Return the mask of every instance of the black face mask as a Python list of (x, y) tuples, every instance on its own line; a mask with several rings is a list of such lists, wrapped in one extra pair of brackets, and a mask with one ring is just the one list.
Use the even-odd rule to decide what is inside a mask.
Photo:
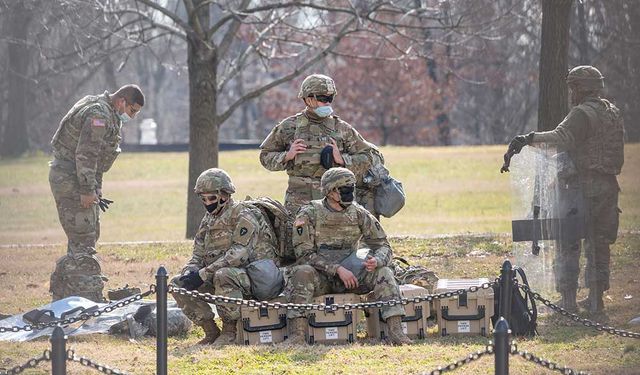
[(338, 188), (338, 191), (340, 195), (340, 201), (339, 203), (341, 207), (345, 208), (351, 204), (353, 202), (354, 198), (354, 193), (355, 187), (352, 185), (348, 186), (343, 186)]
[(219, 200), (210, 204), (206, 205), (207, 204), (204, 205), (206, 209), (209, 213), (211, 213), (215, 212), (218, 208), (220, 205), (220, 208), (225, 205), (226, 201), (221, 198)]

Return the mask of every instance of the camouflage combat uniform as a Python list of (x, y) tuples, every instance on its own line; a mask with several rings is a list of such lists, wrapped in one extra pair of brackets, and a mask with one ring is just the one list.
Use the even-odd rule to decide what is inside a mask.
[(112, 103), (108, 91), (99, 96), (86, 96), (75, 104), (62, 120), (51, 142), (54, 158), (50, 163), (49, 183), (55, 200), (60, 222), (68, 239), (67, 255), (57, 260), (55, 270), (51, 276), (50, 290), (55, 300), (74, 295), (102, 302), (104, 298), (102, 294), (105, 279), (101, 271), (95, 248), (100, 232), (99, 210), (98, 205), (93, 205), (89, 208), (82, 208), (80, 194), (89, 195), (101, 189), (103, 173), (109, 170), (120, 152), (121, 130), (122, 124)]
[[(259, 209), (242, 202), (236, 202), (231, 199), (217, 216), (206, 212), (195, 237), (192, 257), (182, 270), (181, 274), (204, 269), (203, 285), (197, 291), (236, 298), (252, 299), (251, 286), (245, 267), (256, 260), (265, 259), (276, 259), (277, 238), (266, 218)], [(208, 303), (177, 294), (173, 294), (177, 303), (194, 323), (201, 326), (212, 320), (215, 316)], [(223, 321), (237, 321), (240, 317), (239, 305), (220, 304), (215, 307)], [(179, 275), (172, 279), (171, 284), (179, 286)]]
[[(579, 105), (575, 106), (554, 131), (534, 133), (533, 143), (543, 143), (555, 145), (559, 148), (567, 150), (576, 167), (578, 174), (577, 179), (583, 194), (586, 207), (586, 215), (587, 233), (585, 243), (585, 250), (587, 262), (585, 276), (586, 287), (604, 291), (609, 289), (610, 251), (609, 245), (616, 241), (619, 221), (618, 195), (620, 190), (616, 177), (620, 172), (623, 163), (624, 131), (618, 108), (607, 100), (597, 97), (586, 97)], [(556, 286), (560, 292), (577, 288), (580, 250), (580, 246), (568, 246), (557, 252), (555, 264)]]
[[(320, 191), (320, 178), (326, 170), (321, 163), (321, 151), (327, 146), (331, 145), (331, 139), (335, 140), (339, 152), (344, 162), (344, 167), (352, 171), (361, 182), (364, 174), (370, 168), (372, 159), (371, 151), (372, 147), (353, 127), (335, 115), (330, 115), (333, 111), (329, 105), (337, 94), (336, 86), (332, 78), (321, 74), (313, 74), (306, 77), (302, 83), (297, 97), (304, 100), (323, 96), (330, 99), (324, 103), (323, 109), (330, 108), (326, 115), (319, 116), (316, 112), (319, 108), (313, 109), (307, 106), (303, 112), (287, 118), (275, 126), (261, 145), (260, 162), (267, 169), (273, 171), (286, 170), (289, 177), (288, 186), (285, 196), (285, 207), (294, 215), (302, 205), (323, 197)], [(297, 154), (293, 160), (284, 161), (293, 141), (302, 139), (307, 148), (301, 153)], [(363, 183), (358, 188), (367, 188)]]
[[(392, 271), (388, 266), (392, 259), (392, 250), (386, 238), (386, 234), (377, 220), (361, 206), (354, 202), (342, 211), (335, 211), (329, 207), (326, 199), (313, 201), (300, 209), (294, 224), (293, 239), (298, 265), (293, 268), (285, 292), (289, 302), (305, 304), (312, 302), (313, 297), (324, 294), (352, 292), (363, 294), (372, 291), (376, 300), (400, 300), (400, 292)], [(355, 275), (360, 286), (355, 290), (346, 290), (344, 284), (336, 274), (341, 261), (357, 249), (361, 240), (371, 251), (370, 255), (376, 258), (379, 266), (372, 272), (363, 272)], [(382, 316), (385, 321), (388, 317), (405, 315), (404, 308), (400, 305), (382, 307)], [(289, 318), (296, 318), (302, 316), (304, 312), (291, 309), (288, 313)]]
[[(362, 176), (370, 165), (370, 147), (360, 134), (350, 125), (335, 115), (322, 118), (306, 108), (303, 112), (287, 118), (273, 128), (261, 145), (260, 162), (267, 169), (273, 171), (280, 171), (285, 170), (289, 176), (287, 189), (285, 197), (285, 206), (291, 213), (295, 214), (301, 206), (315, 199), (319, 199), (323, 197), (320, 190), (320, 178), (326, 170), (320, 163), (320, 151), (330, 142), (330, 138), (334, 138), (344, 160), (346, 168), (351, 170), (358, 176)], [(290, 145), (296, 139), (303, 139), (308, 148), (305, 152), (297, 155), (295, 159), (285, 164), (283, 161)]]

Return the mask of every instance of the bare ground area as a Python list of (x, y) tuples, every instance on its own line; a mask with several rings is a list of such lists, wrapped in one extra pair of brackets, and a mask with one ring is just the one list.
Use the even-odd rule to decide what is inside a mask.
[[(352, 345), (335, 347), (327, 346), (293, 347), (283, 344), (272, 346), (234, 346), (221, 349), (196, 345), (203, 332), (195, 328), (187, 335), (169, 339), (169, 374), (268, 373), (372, 373), (418, 373), (431, 370), (466, 356), (470, 352), (483, 349), (488, 340), (482, 337), (440, 337), (436, 333), (410, 347), (396, 348), (364, 341)], [(518, 339), (518, 347), (560, 364), (595, 374), (640, 374), (640, 343), (639, 339), (617, 337), (579, 325), (565, 318), (549, 314), (540, 318), (539, 336), (532, 339)], [(511, 243), (507, 237), (459, 236), (425, 239), (405, 238), (393, 240), (395, 252), (413, 263), (425, 265), (436, 271), (441, 278), (455, 278), (496, 277), (503, 260), (510, 255)], [(13, 314), (24, 312), (49, 302), (48, 286), (55, 259), (64, 253), (63, 246), (40, 246), (28, 248), (0, 248), (0, 313)], [(170, 275), (179, 270), (190, 254), (190, 243), (175, 243), (128, 245), (102, 245), (99, 249), (104, 271), (109, 276), (108, 289), (126, 284), (138, 286), (144, 291), (155, 282), (154, 276), (159, 265), (165, 265)], [(637, 261), (640, 255), (640, 234), (623, 234), (613, 248), (612, 287), (605, 296), (610, 326), (638, 332), (640, 327), (626, 324), (630, 319), (640, 314), (640, 277), (637, 271)], [(74, 348), (76, 353), (134, 374), (150, 374), (155, 372), (155, 338), (150, 337), (131, 343), (126, 337), (107, 335), (70, 337), (68, 346)], [(10, 368), (42, 353), (50, 345), (45, 338), (33, 342), (0, 344), (0, 367)], [(541, 374), (552, 372), (512, 355), (510, 368), (513, 374)], [(493, 372), (493, 357), (487, 356), (454, 372), (460, 374), (481, 374)], [(69, 374), (89, 374), (95, 371), (74, 363), (68, 365)], [(47, 364), (42, 364), (35, 371), (26, 373), (38, 374), (50, 371)], [(551, 292), (542, 293), (554, 301), (558, 297)], [(586, 291), (580, 290), (583, 298)]]

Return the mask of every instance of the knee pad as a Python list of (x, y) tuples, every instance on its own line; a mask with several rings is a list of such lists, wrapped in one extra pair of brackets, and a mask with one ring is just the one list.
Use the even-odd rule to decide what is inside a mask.
[(98, 302), (104, 302), (104, 298), (102, 294), (105, 282), (108, 278), (101, 274), (101, 267), (96, 255), (86, 255), (72, 256), (66, 255), (56, 260), (56, 267), (51, 276), (50, 283), (50, 290), (53, 295), (54, 300), (61, 299), (70, 296), (80, 296)]

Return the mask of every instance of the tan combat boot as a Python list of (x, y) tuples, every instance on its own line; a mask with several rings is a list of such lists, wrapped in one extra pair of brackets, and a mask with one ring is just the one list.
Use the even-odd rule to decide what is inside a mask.
[(213, 345), (218, 346), (230, 345), (235, 344), (236, 340), (237, 328), (237, 320), (223, 320), (222, 334), (218, 338)]
[(291, 326), (290, 334), (286, 342), (291, 345), (295, 345), (298, 346), (307, 344), (306, 338), (307, 326), (307, 322), (306, 318), (302, 317), (295, 318), (289, 319), (289, 323)]
[(603, 313), (604, 308), (603, 297), (603, 292), (597, 288), (590, 288), (588, 297), (582, 300), (578, 303), (581, 307), (585, 309), (591, 314), (599, 314)]
[(390, 344), (399, 346), (404, 345), (413, 344), (413, 340), (410, 339), (403, 331), (401, 323), (402, 316), (391, 316), (386, 321), (388, 327)]
[(199, 345), (206, 345), (214, 343), (220, 335), (221, 331), (212, 319), (204, 321), (199, 324), (203, 329), (205, 333), (205, 337), (198, 342)]

